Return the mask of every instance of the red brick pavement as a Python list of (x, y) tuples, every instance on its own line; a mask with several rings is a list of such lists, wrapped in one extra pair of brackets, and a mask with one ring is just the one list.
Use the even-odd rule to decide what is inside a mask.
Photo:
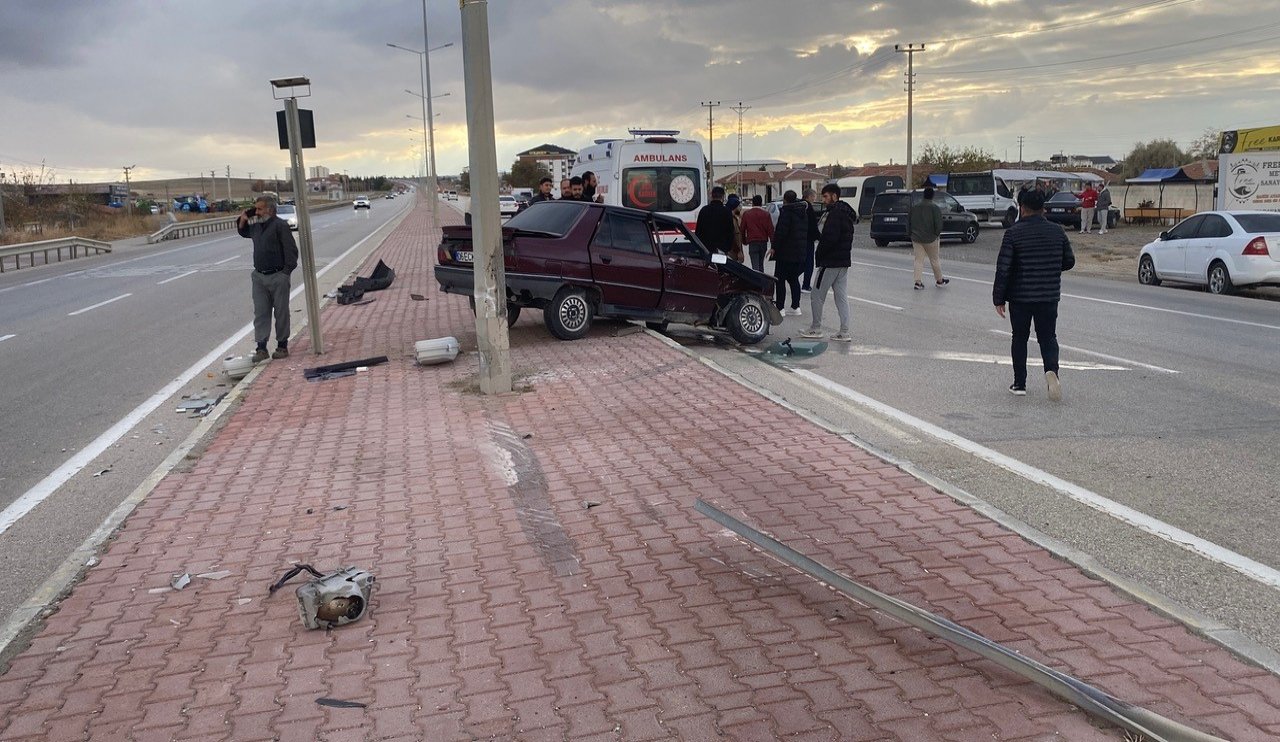
[[(437, 293), (431, 271), (436, 233), (421, 205), (376, 252), (398, 271), (397, 283), (370, 305), (326, 308), (326, 362), (386, 353), (392, 362), (354, 377), (306, 384), (300, 368), (311, 363), (304, 334), (290, 362), (272, 362), (191, 470), (172, 472), (134, 513), (102, 556), (0, 681), (0, 740), (198, 740), (649, 740), (1116, 740), (1122, 735), (993, 665), (860, 606), (749, 548), (692, 511), (699, 495), (873, 587), (920, 604), (1135, 703), (1237, 741), (1280, 738), (1280, 679), (1242, 662), (907, 475), (641, 333), (614, 338), (606, 324), (578, 343), (555, 342), (532, 311), (512, 331), (512, 355), (523, 392), (498, 399), (474, 394), (475, 356), (438, 368), (412, 365), (412, 341), (451, 334), (475, 349), (467, 301)], [(265, 588), (295, 559), (328, 568), (354, 563), (378, 575), (375, 603), (367, 620), (330, 632), (303, 630), (290, 589), (268, 599)], [(176, 573), (231, 570), (219, 581), (198, 578), (183, 591), (158, 592)], [(365, 710), (320, 707), (320, 696), (365, 702)]]

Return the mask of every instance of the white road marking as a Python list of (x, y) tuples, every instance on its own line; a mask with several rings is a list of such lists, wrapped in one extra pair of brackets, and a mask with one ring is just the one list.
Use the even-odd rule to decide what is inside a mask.
[[(1065, 349), (1115, 362), (1122, 363), (1168, 374), (1179, 374), (1179, 371), (1137, 361), (1059, 343), (1059, 347)], [(1011, 332), (992, 328), (991, 332), (1008, 337), (1013, 337)], [(1038, 339), (1033, 338), (1038, 344)]]
[(901, 307), (889, 304), (861, 298), (853, 296), (849, 296), (846, 298), (856, 301), (881, 307), (898, 311), (904, 311), (903, 307)]
[(69, 313), (68, 316), (75, 316), (109, 304), (122, 299), (132, 296), (132, 293), (127, 293), (107, 300)]
[(1063, 298), (1071, 298), (1108, 304), (1149, 310), (1159, 312), (1236, 324), (1273, 330), (1280, 330), (1280, 325), (1273, 325), (1211, 315), (1126, 302), (1103, 299), (1073, 294), (1063, 293)]
[[(0, 535), (5, 532), (29, 512), (55, 492), (72, 477), (95, 459), (186, 384), (199, 375), (233, 346), (253, 331), (253, 323), (248, 323), (207, 355), (196, 362), (95, 439), (0, 512)], [(318, 279), (377, 234), (377, 229), (316, 272)], [(299, 285), (290, 292), (291, 300), (304, 290), (304, 285)]]
[(1092, 491), (965, 438), (957, 434), (871, 398), (810, 371), (794, 368), (792, 372), (826, 389), (921, 432), (1035, 483), (1046, 486), (1078, 502), (1203, 558), (1225, 566), (1255, 581), (1272, 588), (1280, 588), (1280, 571), (1134, 509), (1109, 499)]
[(156, 286), (157, 285), (162, 285), (175, 280), (198, 273), (198, 270), (192, 270), (164, 280), (157, 282)]
[(237, 259), (242, 256), (236, 255), (220, 261), (213, 263), (213, 265), (221, 265), (232, 261)]
[(9, 334), (1, 336), (0, 337), (0, 342), (10, 339), (17, 336), (14, 334)]
[[(852, 261), (853, 265), (858, 265), (900, 272), (913, 273), (915, 269), (890, 266), (868, 262)], [(960, 277), (952, 275), (953, 276), (947, 276), (950, 280), (975, 283), (988, 285), (992, 284), (990, 280), (983, 280)]]
[[(847, 355), (907, 358), (919, 358), (948, 361), (978, 363), (992, 365), (1012, 366), (1012, 359), (1007, 355), (983, 354), (947, 351), (916, 352), (895, 348), (859, 345), (851, 345), (847, 351)], [(1127, 367), (1086, 362), (1067, 361), (1059, 363), (1063, 369), (1079, 370), (1128, 371)]]

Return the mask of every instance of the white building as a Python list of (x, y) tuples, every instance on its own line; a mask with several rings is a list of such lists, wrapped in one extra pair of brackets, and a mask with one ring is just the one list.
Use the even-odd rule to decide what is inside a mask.
[(550, 144), (545, 144), (517, 154), (517, 159), (521, 161), (532, 161), (538, 166), (549, 172), (550, 176), (557, 185), (561, 179), (570, 177), (569, 172), (577, 152)]
[(330, 169), (324, 166), (320, 166), (316, 165), (309, 168), (310, 176), (311, 179), (325, 178), (331, 173)]
[(788, 170), (788, 163), (784, 161), (775, 159), (758, 159), (752, 160), (744, 159), (739, 168), (739, 162), (735, 159), (729, 160), (722, 160), (714, 162), (712, 168), (712, 180), (718, 180), (728, 175), (740, 171), (761, 171), (773, 173)]

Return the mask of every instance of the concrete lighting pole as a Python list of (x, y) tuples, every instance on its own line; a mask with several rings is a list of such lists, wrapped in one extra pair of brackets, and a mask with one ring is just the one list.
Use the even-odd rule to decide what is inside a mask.
[(914, 189), (913, 172), (912, 136), (914, 76), (913, 65), (914, 53), (925, 51), (925, 46), (910, 44), (904, 46), (895, 43), (894, 48), (896, 52), (906, 53), (908, 57), (908, 71), (906, 75), (906, 81), (908, 97), (907, 128), (907, 152), (905, 185), (909, 189)]
[[(424, 127), (424, 158), (430, 158), (426, 162), (428, 172), (433, 185), (432, 190), (437, 190), (438, 181), (435, 171), (433, 112), (431, 100), (435, 97), (444, 97), (431, 95), (429, 64), (429, 52), (453, 46), (452, 42), (422, 51), (388, 42), (386, 46), (420, 55), (420, 93), (415, 94), (410, 91), (405, 91), (420, 98), (422, 103), (422, 120), (427, 123)], [(438, 220), (438, 205), (433, 191), (431, 201), (433, 221)], [(424, 1), (424, 45), (426, 41), (426, 10)]]
[(507, 316), (504, 258), (498, 201), (498, 172), (496, 155), (490, 50), (486, 0), (460, 0), (468, 136), (474, 264), (474, 295), (480, 363), (480, 387), (484, 394), (510, 393), (512, 387)]
[[(320, 320), (318, 285), (309, 213), (307, 205), (305, 173), (302, 151), (302, 137), (296, 97), (308, 97), (310, 82), (305, 76), (272, 80), (274, 98), (276, 92), (287, 90), (284, 98), (292, 180), (298, 224), (299, 248), (302, 264), (309, 326), (313, 352), (318, 355), (323, 353)], [(307, 91), (300, 96), (295, 94), (294, 88), (305, 87)]]

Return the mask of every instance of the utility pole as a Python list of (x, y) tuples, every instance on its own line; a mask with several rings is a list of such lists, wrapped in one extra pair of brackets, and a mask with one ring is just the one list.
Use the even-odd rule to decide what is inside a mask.
[(896, 52), (906, 53), (908, 57), (908, 70), (906, 74), (906, 90), (908, 94), (906, 176), (905, 183), (907, 188), (912, 190), (915, 186), (913, 179), (912, 134), (913, 108), (914, 74), (913, 63), (914, 53), (925, 51), (925, 45), (910, 44), (906, 45), (895, 44), (894, 48)]
[(130, 174), (132, 169), (136, 168), (136, 163), (135, 165), (123, 167), (124, 175), (126, 182), (126, 194), (125, 198), (126, 202), (127, 214), (130, 218), (132, 215), (132, 204), (130, 180)]
[(1023, 164), (1023, 146), (1025, 137), (1021, 135), (1018, 138), (1019, 164), (1021, 167)]
[(228, 192), (228, 201), (232, 200), (231, 179), (231, 172), (230, 167), (228, 164), (226, 167), (226, 175)]
[(721, 101), (707, 102), (701, 102), (700, 105), (708, 108), (708, 117), (709, 127), (708, 131), (709, 149), (709, 154), (708, 154), (710, 166), (708, 170), (707, 198), (709, 199), (710, 190), (714, 187), (715, 182), (714, 167), (714, 125), (713, 114), (714, 108), (721, 105)]
[(474, 297), (480, 366), (479, 379), (482, 393), (491, 395), (509, 393), (512, 389), (503, 241), (498, 206), (499, 185), (496, 152), (492, 80), (487, 0), (460, 0), (469, 155), (474, 266)]
[(0, 172), (0, 236), (3, 236), (6, 230), (4, 211), (4, 187), (5, 177), (4, 173)]
[(753, 106), (746, 106), (740, 100), (736, 106), (731, 107), (738, 115), (737, 183), (736, 190), (740, 198), (742, 196), (741, 177), (743, 162), (743, 115), (745, 111), (750, 110)]

